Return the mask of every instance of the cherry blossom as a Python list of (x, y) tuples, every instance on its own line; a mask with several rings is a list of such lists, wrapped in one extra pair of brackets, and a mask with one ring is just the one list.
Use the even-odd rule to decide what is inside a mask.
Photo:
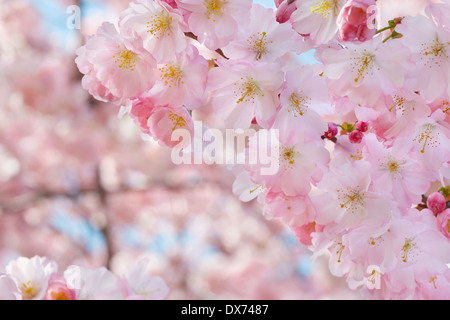
[[(293, 30), (289, 24), (280, 24), (274, 20), (274, 11), (260, 5), (254, 4), (251, 10), (249, 26), (242, 26), (236, 38), (230, 42), (227, 46), (223, 47), (224, 52), (227, 57), (238, 60), (244, 60), (252, 61), (252, 60), (269, 62), (274, 61), (278, 58), (291, 52), (297, 53), (300, 49), (301, 37)], [(266, 22), (263, 25), (262, 21)]]
[(57, 266), (55, 262), (45, 258), (36, 256), (30, 259), (21, 257), (15, 261), (13, 261), (6, 266), (6, 272), (14, 281), (21, 294), (23, 300), (38, 300), (44, 298), (48, 285), (48, 281), (52, 273), (57, 272)]
[(336, 94), (340, 96), (346, 96), (355, 103), (367, 106), (373, 106), (383, 93), (387, 94), (403, 86), (405, 70), (408, 64), (409, 51), (397, 42), (392, 42), (382, 43), (381, 39), (378, 37), (358, 45), (348, 43), (345, 48), (325, 48), (321, 54), (324, 65), (324, 76), (329, 79), (329, 88)]
[(318, 44), (328, 43), (338, 32), (337, 18), (346, 0), (307, 0), (305, 1), (297, 1), (297, 10), (292, 13), (290, 20), (295, 30), (299, 33), (306, 36), (307, 35)]
[(177, 54), (186, 49), (187, 44), (187, 40), (182, 29), (183, 19), (179, 11), (173, 8), (168, 4), (159, 0), (143, 0), (130, 3), (130, 7), (122, 13), (119, 23), (121, 32), (131, 36), (135, 33), (142, 39), (144, 48), (149, 51), (158, 63), (165, 62), (173, 58)]
[[(449, 216), (450, 182), (449, 0), (410, 0), (407, 6), (394, 0), (274, 0), (275, 10), (248, 0), (118, 0), (101, 2), (101, 16), (83, 15), (82, 27), (69, 36), (77, 39), (63, 51), (42, 23), (39, 12), (26, 2), (0, 0), (0, 93), (4, 101), (0, 116), (0, 299), (38, 300), (123, 299), (254, 299), (360, 297), (372, 299), (449, 299), (450, 282)], [(211, 138), (228, 140), (211, 152)], [(339, 277), (345, 288), (326, 278), (326, 274)], [(174, 158), (181, 155), (192, 160), (190, 165)], [(226, 165), (216, 161), (226, 153)]]
[(246, 19), (251, 8), (252, 2), (248, 0), (178, 0), (177, 2), (180, 7), (187, 11), (187, 20), (193, 34), (197, 36), (199, 41), (208, 48), (214, 50), (226, 46), (229, 42), (235, 38), (237, 33), (239, 24), (242, 23), (242, 18)]
[(129, 43), (126, 38), (120, 35), (112, 24), (108, 23), (104, 23), (98, 30), (97, 34), (87, 40), (85, 47), (79, 48), (78, 53), (79, 57), (77, 61), (80, 71), (86, 75), (82, 85), (90, 91), (92, 90), (95, 97), (99, 97), (103, 100), (113, 101), (122, 98), (128, 99), (137, 97), (148, 89), (150, 89), (154, 82), (153, 69), (155, 65), (155, 60), (151, 54), (139, 46), (139, 44), (135, 39), (133, 43)]
[(226, 124), (231, 127), (245, 129), (249, 128), (254, 116), (260, 125), (268, 121), (275, 113), (278, 107), (278, 94), (280, 93), (284, 78), (284, 73), (279, 70), (278, 64), (272, 63), (256, 63), (246, 62), (230, 63), (224, 62), (217, 68), (210, 70), (209, 75), (208, 89), (212, 97), (212, 105), (216, 113), (225, 120)]

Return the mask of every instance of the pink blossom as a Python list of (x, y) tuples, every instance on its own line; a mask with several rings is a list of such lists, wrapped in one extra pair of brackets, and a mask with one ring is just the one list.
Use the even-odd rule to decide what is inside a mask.
[(324, 134), (325, 138), (330, 139), (334, 138), (337, 135), (338, 131), (337, 126), (333, 123), (329, 122), (328, 125), (328, 129)]
[(170, 5), (160, 0), (140, 0), (130, 3), (129, 9), (123, 11), (120, 18), (119, 25), (121, 32), (130, 36), (139, 36), (143, 42), (143, 47), (151, 53), (158, 63), (165, 62), (174, 58), (175, 55), (180, 53), (187, 48), (187, 40), (182, 29), (183, 22), (183, 18), (179, 10), (175, 9)]
[(378, 37), (369, 41), (356, 45), (352, 43), (348, 43), (345, 48), (327, 48), (320, 54), (324, 64), (324, 74), (329, 80), (329, 89), (337, 95), (341, 97), (346, 96), (355, 103), (367, 106), (373, 106), (382, 94), (389, 93), (403, 86), (405, 69), (408, 64), (409, 50), (403, 47), (397, 42), (392, 42), (382, 43), (380, 38)]
[(94, 95), (106, 100), (112, 101), (127, 98), (135, 98), (146, 90), (150, 89), (154, 82), (153, 69), (155, 65), (155, 61), (151, 54), (141, 48), (136, 40), (130, 40), (117, 33), (115, 26), (109, 23), (105, 23), (98, 29), (97, 34), (88, 39), (85, 46), (81, 48), (77, 51), (78, 57), (76, 61), (81, 72), (86, 74), (86, 79), (83, 83), (85, 89), (92, 91)]
[(441, 213), (444, 210), (446, 206), (446, 201), (444, 196), (439, 192), (433, 192), (428, 196), (427, 201), (427, 207), (435, 214)]
[(221, 63), (219, 67), (210, 70), (209, 75), (208, 88), (212, 98), (212, 106), (215, 111), (225, 122), (228, 127), (245, 129), (249, 128), (254, 116), (256, 116), (256, 121), (261, 124), (268, 120), (274, 115), (279, 104), (278, 95), (280, 93), (284, 78), (284, 74), (280, 70), (278, 64), (272, 63), (273, 64), (260, 63), (256, 64), (243, 62)]
[(363, 133), (368, 131), (369, 125), (367, 122), (362, 121), (358, 121), (356, 124), (355, 128), (359, 131)]
[(360, 143), (362, 141), (363, 137), (363, 133), (358, 130), (354, 130), (348, 134), (349, 136), (349, 141), (352, 143)]
[(180, 144), (178, 140), (172, 142), (172, 135), (174, 131), (180, 129), (185, 130), (189, 137), (193, 136), (194, 125), (191, 117), (188, 111), (183, 107), (174, 108), (167, 106), (155, 106), (148, 120), (148, 126), (150, 131), (150, 135), (161, 145), (170, 147), (174, 147), (175, 145)]
[(419, 160), (422, 164), (425, 167), (432, 170), (439, 170), (443, 163), (447, 162), (450, 157), (450, 130), (443, 121), (446, 116), (441, 110), (437, 110), (429, 117), (423, 118), (417, 121), (417, 124), (413, 133), (406, 138), (405, 137), (406, 143), (412, 143), (418, 156)]
[(161, 105), (169, 105), (172, 107), (177, 107), (184, 106), (190, 109), (194, 109), (206, 103), (206, 86), (208, 70), (208, 63), (203, 57), (198, 54), (198, 50), (195, 47), (191, 46), (169, 62), (163, 64), (159, 64), (156, 73), (156, 80), (155, 84), (145, 97), (150, 97)]
[(418, 16), (414, 17), (407, 17), (397, 26), (395, 30), (403, 35), (400, 40), (403, 45), (409, 48), (413, 52), (411, 57), (416, 65), (408, 70), (411, 75), (407, 86), (413, 91), (419, 91), (421, 96), (428, 100), (433, 100), (444, 93), (450, 93), (447, 84), (450, 80), (450, 58), (447, 53), (450, 48), (450, 34), (441, 28), (437, 26), (429, 19), (423, 16)]
[(293, 130), (289, 135), (281, 133), (278, 144), (270, 135), (262, 134), (260, 130), (249, 141), (249, 155), (256, 154), (261, 154), (260, 149), (267, 150), (272, 150), (272, 148), (277, 148), (279, 157), (272, 160), (277, 163), (276, 170), (271, 174), (265, 174), (263, 170), (266, 166), (261, 160), (254, 163), (250, 162), (247, 166), (252, 181), (273, 192), (282, 192), (288, 196), (307, 195), (311, 188), (311, 183), (317, 183), (322, 178), (323, 170), (329, 160), (329, 153), (324, 147), (322, 140), (309, 141), (304, 136)]
[(385, 136), (391, 138), (396, 137), (400, 137), (411, 134), (418, 122), (430, 115), (430, 109), (429, 107), (421, 96), (414, 92), (409, 91), (405, 89), (400, 89), (385, 97), (385, 106), (388, 112), (385, 113), (386, 120), (391, 122), (390, 128), (385, 132)]
[(50, 278), (48, 287), (47, 292), (44, 299), (47, 300), (75, 300), (75, 291), (69, 288), (68, 287), (65, 280), (63, 276), (58, 274), (52, 274)]
[(40, 300), (46, 295), (49, 280), (51, 275), (57, 271), (57, 266), (55, 262), (43, 257), (35, 256), (30, 259), (24, 257), (20, 257), (16, 260), (10, 262), (6, 267), (6, 273), (14, 280), (23, 300)]
[(299, 130), (312, 139), (318, 139), (327, 129), (327, 124), (321, 115), (327, 114), (331, 114), (333, 111), (329, 97), (323, 93), (327, 90), (324, 78), (319, 76), (319, 72), (312, 66), (306, 65), (295, 71), (287, 71), (284, 85), (280, 95), (281, 109), (277, 112), (274, 124), (281, 132), (288, 132), (294, 129)]
[[(275, 15), (274, 11), (254, 3), (251, 10), (249, 26), (243, 26), (240, 30), (238, 36), (225, 47), (223, 49), (226, 56), (232, 59), (244, 59), (249, 61), (253, 60), (271, 62), (290, 52), (296, 52), (300, 50), (301, 37), (293, 30), (289, 24), (279, 24), (275, 19)], [(264, 20), (264, 24), (260, 23)]]
[(315, 211), (314, 207), (308, 196), (304, 195), (292, 196), (288, 196), (281, 192), (275, 192), (269, 191), (265, 197), (265, 202), (264, 215), (269, 219), (279, 219), (291, 227), (300, 227), (309, 224), (314, 221)]
[(365, 145), (364, 152), (364, 158), (371, 163), (374, 189), (392, 193), (393, 197), (398, 203), (400, 207), (409, 208), (412, 204), (420, 203), (422, 194), (426, 193), (433, 178), (428, 170), (420, 164), (413, 151), (412, 146), (400, 140), (396, 141), (392, 147), (388, 148), (376, 138), (375, 134), (367, 134), (364, 140)]
[(394, 299), (403, 299), (413, 297), (414, 291), (418, 285), (433, 285), (432, 280), (440, 276), (449, 269), (446, 265), (450, 259), (450, 244), (447, 238), (439, 232), (436, 225), (435, 218), (430, 212), (422, 212), (430, 210), (426, 209), (419, 213), (416, 209), (410, 209), (406, 216), (402, 220), (398, 229), (391, 229), (396, 235), (395, 239), (391, 242), (394, 251), (397, 255), (397, 262), (396, 267), (391, 269), (385, 276), (386, 284)]
[(370, 27), (368, 25), (368, 16), (370, 12), (366, 12), (370, 6), (375, 6), (375, 0), (350, 0), (345, 4), (338, 17), (337, 22), (339, 26), (339, 36), (344, 41), (366, 41), (372, 38), (376, 32), (376, 26)]
[(199, 42), (204, 44), (208, 48), (212, 50), (226, 46), (237, 35), (238, 27), (248, 17), (252, 4), (251, 0), (178, 0), (179, 6), (188, 11), (188, 22), (190, 29), (198, 38)]
[(323, 1), (309, 0), (298, 1), (297, 10), (293, 12), (290, 19), (295, 30), (302, 35), (307, 35), (318, 44), (325, 44), (337, 35), (338, 27), (336, 22), (338, 15), (346, 1), (347, 0), (325, 0)]
[(370, 164), (362, 159), (353, 163), (335, 164), (328, 173), (318, 185), (321, 193), (311, 197), (317, 211), (316, 222), (324, 226), (324, 232), (334, 233), (338, 234), (346, 230), (350, 230), (364, 226), (374, 228), (386, 226), (391, 220), (392, 211), (395, 207), (395, 203), (393, 202), (389, 193), (385, 192), (378, 192), (371, 188), (371, 176), (367, 174), (370, 170)]
[(446, 209), (438, 214), (437, 216), (437, 220), (438, 228), (442, 233), (445, 236), (449, 239), (450, 239), (450, 209)]

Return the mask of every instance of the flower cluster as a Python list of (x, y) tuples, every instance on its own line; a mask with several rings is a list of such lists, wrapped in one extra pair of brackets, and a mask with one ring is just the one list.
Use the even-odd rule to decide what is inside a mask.
[(0, 273), (0, 300), (120, 300), (157, 300), (164, 299), (170, 291), (162, 278), (149, 275), (146, 271), (147, 260), (143, 259), (131, 267), (126, 275), (119, 276), (104, 268), (99, 268), (94, 270), (73, 265), (68, 267), (62, 274), (58, 272), (58, 266), (55, 262), (45, 257), (35, 256), (31, 258), (20, 257), (6, 265), (6, 273)]
[[(330, 271), (335, 275), (345, 277), (351, 288), (361, 288), (373, 297), (397, 299), (414, 298), (450, 298), (450, 252), (448, 194), (424, 196), (447, 186), (450, 178), (450, 39), (448, 15), (450, 3), (411, 1), (411, 8), (403, 11), (391, 1), (331, 0), (276, 1), (277, 11), (265, 8), (248, 0), (137, 0), (123, 12), (118, 23), (119, 30), (107, 22), (78, 50), (77, 65), (84, 75), (83, 85), (95, 98), (120, 104), (146, 134), (150, 135), (162, 145), (173, 147), (172, 132), (181, 127), (193, 131), (192, 111), (202, 107), (211, 107), (227, 128), (276, 130), (279, 134), (277, 144), (277, 171), (270, 175), (262, 175), (264, 163), (246, 163), (232, 168), (236, 178), (233, 189), (240, 199), (248, 201), (257, 197), (264, 205), (265, 217), (282, 220), (301, 242), (313, 250), (314, 256), (328, 255)], [(274, 143), (260, 130), (250, 139), (243, 154), (260, 154), (260, 150), (274, 149)], [(296, 56), (314, 48), (317, 63), (310, 65), (299, 63)], [(372, 16), (378, 11), (377, 22)]]

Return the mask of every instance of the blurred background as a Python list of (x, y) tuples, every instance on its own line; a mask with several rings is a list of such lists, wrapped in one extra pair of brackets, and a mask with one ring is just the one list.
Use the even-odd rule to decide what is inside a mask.
[[(267, 221), (258, 202), (242, 203), (230, 192), (234, 177), (225, 166), (216, 165), (174, 166), (170, 159), (170, 150), (141, 139), (139, 129), (127, 116), (119, 120), (117, 106), (95, 101), (81, 87), (81, 76), (74, 62), (76, 48), (104, 21), (116, 22), (121, 10), (128, 6), (129, 0), (91, 1), (59, 0), (0, 0), (0, 273), (8, 262), (20, 256), (48, 256), (59, 264), (61, 273), (68, 265), (75, 264), (93, 268), (104, 266), (117, 273), (123, 273), (130, 263), (144, 256), (151, 257), (150, 272), (164, 278), (171, 290), (169, 299), (357, 299), (358, 293), (349, 290), (343, 280), (329, 275), (327, 257), (311, 263), (309, 250), (295, 240), (290, 231), (277, 221)], [(66, 10), (71, 4), (81, 7), (81, 29), (68, 29), (66, 22), (71, 13)], [(210, 110), (200, 110), (196, 116), (206, 123), (222, 126)], [(257, 1), (268, 7), (274, 7), (273, 1)]]

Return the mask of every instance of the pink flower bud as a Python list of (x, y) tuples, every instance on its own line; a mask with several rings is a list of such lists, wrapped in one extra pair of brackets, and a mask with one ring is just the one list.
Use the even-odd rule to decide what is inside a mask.
[(437, 215), (437, 220), (438, 228), (450, 241), (450, 209), (447, 209)]
[(355, 130), (350, 133), (349, 134), (349, 141), (352, 143), (359, 143), (361, 142), (363, 137), (363, 133), (362, 132), (358, 130)]
[(49, 284), (45, 298), (45, 300), (75, 300), (76, 296), (74, 290), (70, 289), (67, 285), (64, 277), (58, 274), (52, 274), (49, 280)]
[(324, 134), (325, 138), (330, 139), (334, 138), (337, 135), (338, 131), (337, 126), (333, 123), (328, 123), (328, 132), (327, 130)]
[(428, 196), (427, 201), (427, 205), (430, 210), (435, 214), (442, 212), (445, 209), (446, 205), (446, 201), (444, 196), (439, 192), (434, 192)]
[(368, 26), (368, 8), (375, 5), (375, 0), (348, 0), (338, 17), (339, 35), (342, 40), (347, 41), (361, 41), (361, 42), (369, 40), (376, 34), (376, 28)]
[(280, 3), (281, 4), (277, 7), (276, 18), (277, 22), (282, 23), (283, 23), (289, 20), (289, 19), (292, 14), (297, 8), (296, 2), (289, 3), (289, 1), (284, 1)]
[(367, 132), (368, 130), (369, 124), (367, 122), (359, 121), (356, 124), (356, 129), (360, 131), (361, 132)]

